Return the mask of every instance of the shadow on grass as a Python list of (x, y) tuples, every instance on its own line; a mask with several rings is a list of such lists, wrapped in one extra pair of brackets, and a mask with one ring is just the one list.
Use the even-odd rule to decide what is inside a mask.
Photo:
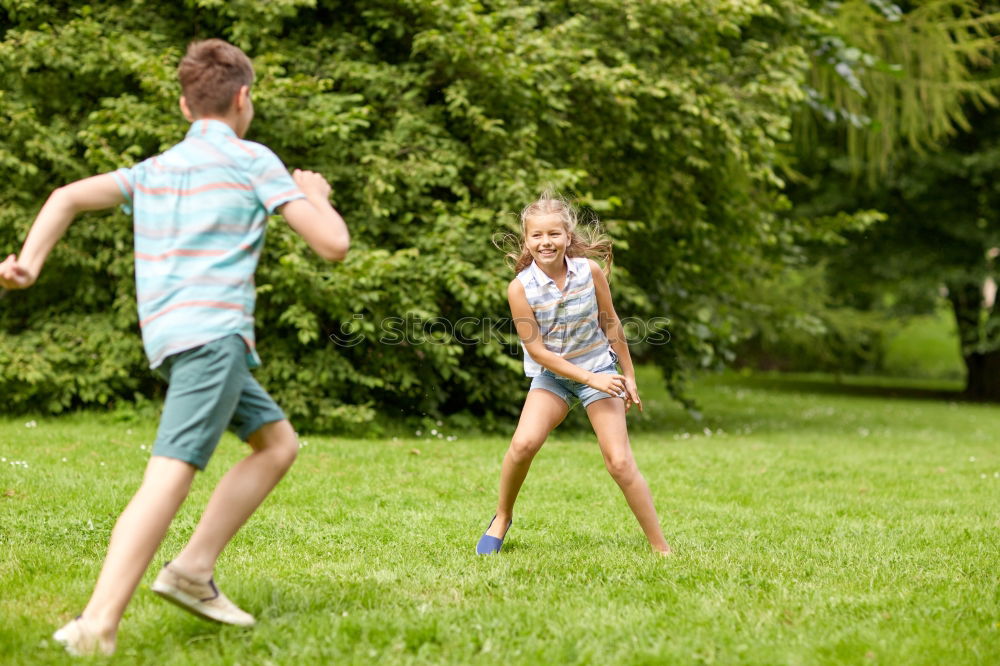
[(814, 378), (761, 376), (757, 375), (749, 377), (741, 377), (731, 381), (732, 384), (778, 392), (806, 394), (839, 395), (853, 397), (889, 398), (919, 400), (940, 401), (982, 402), (966, 397), (961, 389), (938, 386), (908, 386), (891, 383), (891, 379), (873, 379), (873, 383)]
[[(982, 404), (964, 395), (961, 382), (868, 376), (844, 376), (840, 378), (827, 374), (787, 374), (728, 372), (692, 378), (689, 394), (696, 402), (700, 414), (684, 411), (658, 383), (659, 377), (647, 368), (642, 368), (648, 397), (646, 415), (630, 419), (629, 430), (633, 434), (660, 435), (676, 430), (683, 438), (715, 435), (715, 430), (722, 429), (727, 433), (776, 433), (799, 429), (811, 431), (843, 429), (844, 405), (839, 405), (836, 412), (827, 412), (834, 400), (858, 400), (857, 407), (870, 400), (873, 405), (879, 401), (896, 402), (915, 401), (927, 404)], [(807, 398), (806, 402), (788, 402), (787, 398)]]

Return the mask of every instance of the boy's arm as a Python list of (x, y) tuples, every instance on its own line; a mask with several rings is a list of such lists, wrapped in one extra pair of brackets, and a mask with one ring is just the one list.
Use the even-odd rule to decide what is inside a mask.
[(36, 217), (19, 255), (9, 255), (0, 265), (0, 287), (11, 289), (27, 288), (35, 282), (50, 252), (79, 212), (105, 209), (127, 202), (112, 173), (107, 173), (77, 181), (54, 190)]
[(294, 181), (306, 196), (306, 199), (295, 199), (281, 206), (278, 210), (288, 223), (321, 258), (331, 261), (341, 261), (346, 257), (350, 244), (350, 236), (344, 220), (329, 202), (331, 188), (323, 176), (314, 172), (295, 169), (292, 175)]

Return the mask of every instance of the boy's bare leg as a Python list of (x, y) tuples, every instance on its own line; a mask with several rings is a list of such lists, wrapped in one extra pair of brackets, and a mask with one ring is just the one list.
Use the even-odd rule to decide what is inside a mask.
[(171, 563), (171, 567), (193, 579), (207, 581), (212, 576), (216, 561), (225, 546), (285, 474), (295, 460), (298, 450), (298, 441), (289, 421), (283, 420), (264, 425), (250, 436), (248, 442), (254, 451), (229, 470), (219, 482), (189, 542)]
[(564, 400), (552, 392), (542, 389), (528, 391), (516, 430), (502, 464), (499, 494), (496, 518), (485, 534), (499, 538), (503, 538), (512, 515), (514, 503), (535, 455), (545, 441), (548, 435), (565, 417), (568, 412), (568, 405)]
[(647, 483), (637, 467), (629, 442), (623, 401), (614, 397), (593, 402), (587, 408), (587, 412), (598, 439), (607, 469), (622, 490), (628, 504), (638, 521), (654, 551), (664, 554), (670, 554), (671, 550), (663, 534)]
[(97, 636), (101, 643), (113, 648), (118, 625), (126, 607), (177, 511), (187, 495), (196, 471), (195, 467), (177, 459), (155, 456), (149, 460), (141, 486), (118, 519), (113, 530), (107, 555), (93, 592), (80, 620), (88, 632)]

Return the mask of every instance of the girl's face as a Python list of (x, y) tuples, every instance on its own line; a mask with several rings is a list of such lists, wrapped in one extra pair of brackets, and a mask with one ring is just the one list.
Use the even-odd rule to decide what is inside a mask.
[(565, 253), (570, 241), (565, 225), (560, 215), (556, 213), (551, 213), (528, 218), (525, 222), (525, 243), (533, 259), (541, 268), (557, 271), (561, 269), (564, 263)]

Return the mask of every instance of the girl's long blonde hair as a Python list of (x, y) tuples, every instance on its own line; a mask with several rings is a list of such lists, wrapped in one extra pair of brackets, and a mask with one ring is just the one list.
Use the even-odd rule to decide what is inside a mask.
[(584, 257), (597, 260), (602, 266), (604, 273), (610, 276), (613, 261), (612, 240), (601, 230), (599, 220), (592, 214), (581, 226), (578, 211), (570, 202), (548, 190), (542, 192), (538, 199), (524, 208), (520, 215), (521, 232), (519, 236), (512, 234), (506, 234), (500, 239), (494, 241), (498, 248), (505, 252), (505, 262), (517, 275), (534, 261), (525, 242), (527, 220), (537, 216), (558, 214), (570, 239), (566, 252), (567, 257)]

